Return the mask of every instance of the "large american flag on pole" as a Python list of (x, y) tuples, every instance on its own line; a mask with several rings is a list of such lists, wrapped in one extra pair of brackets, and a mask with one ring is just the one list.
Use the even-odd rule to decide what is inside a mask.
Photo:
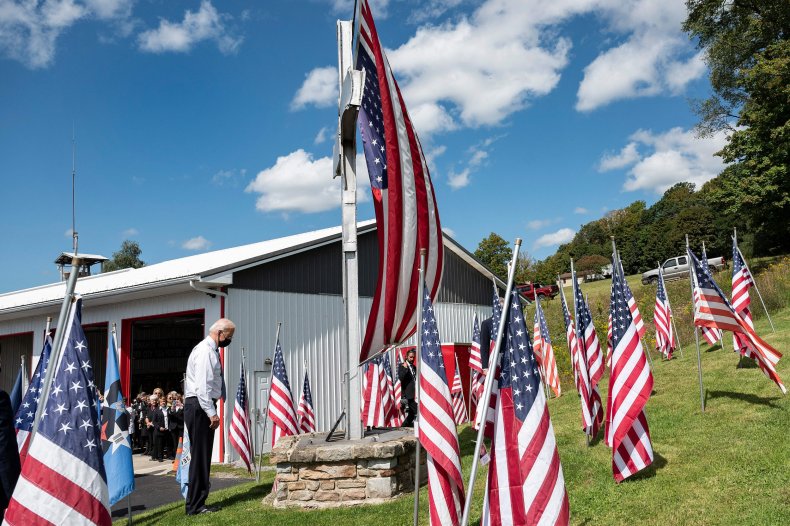
[(254, 462), (254, 455), (248, 406), (248, 398), (245, 372), (243, 362), (240, 367), (240, 377), (235, 399), (231, 425), (229, 431), (229, 440), (231, 444), (238, 453), (241, 459), (246, 464), (249, 473)]
[(487, 483), (487, 497), (483, 512), (483, 524), (497, 525), (563, 525), (569, 523), (569, 505), (562, 469), (537, 362), (534, 356), (518, 295), (513, 291), (502, 358), (497, 377), (498, 389), (491, 452), (491, 460)]
[(619, 271), (623, 279), (624, 288), (627, 299), (629, 309), (630, 309), (640, 339), (644, 338), (646, 333), (646, 329), (633, 294), (627, 281), (624, 277), (625, 276), (623, 266), (618, 253), (617, 258)]
[[(390, 355), (388, 351), (384, 356), (382, 363), (386, 380), (389, 400), (387, 411), (387, 427), (400, 427), (403, 422), (403, 415), (400, 408), (401, 388), (401, 384), (398, 376), (394, 370), (391, 365)], [(398, 356), (396, 367), (400, 365), (399, 355), (397, 349), (394, 353)]]
[[(723, 335), (722, 331), (701, 325), (700, 329), (703, 336), (709, 345), (713, 345), (720, 341), (723, 341)], [(703, 245), (700, 263), (704, 271), (710, 274), (710, 269), (704, 245)], [(699, 300), (699, 295), (694, 295), (695, 305)], [(698, 293), (698, 288), (694, 290)]]
[(421, 145), (379, 39), (368, 1), (360, 0), (359, 28), (356, 67), (365, 70), (366, 76), (362, 107), (358, 119), (370, 179), (377, 225), (379, 252), (378, 280), (360, 354), (360, 362), (366, 361), (392, 344), (400, 344), (415, 332), (419, 300), (417, 296), (420, 255), (420, 249), (427, 248), (425, 282), (432, 300), (437, 296), (443, 268), (443, 240), (434, 191)]
[(540, 360), (544, 373), (544, 381), (553, 391), (558, 398), (561, 394), (560, 380), (558, 372), (557, 364), (545, 317), (539, 298), (536, 297), (536, 309), (534, 323), (534, 342), (533, 347), (536, 357), (541, 356)]
[(782, 392), (786, 395), (786, 390), (775, 368), (782, 354), (757, 335), (754, 330), (734, 309), (724, 294), (715, 282), (709, 272), (705, 270), (692, 251), (687, 249), (698, 299), (695, 310), (694, 323), (698, 326), (703, 326), (719, 330), (731, 331), (741, 335), (747, 340), (752, 351), (752, 356), (764, 374), (776, 383)]
[(28, 450), (30, 434), (32, 431), (35, 415), (37, 410), (51, 353), (52, 344), (52, 340), (49, 334), (46, 334), (42, 352), (27, 390), (15, 418), (14, 424), (21, 464), (24, 465)]
[(423, 313), (421, 347), (420, 352), (419, 409), (418, 426), (414, 429), (427, 454), (428, 485), (430, 526), (455, 526), (459, 524), (464, 503), (464, 493), (460, 459), (460, 451), (451, 398), (438, 329), (429, 291), (426, 286), (422, 304)]
[(317, 431), (311, 390), (309, 380), (308, 372), (306, 369), (303, 385), (302, 393), (299, 402), (297, 411), (298, 427), (301, 433), (309, 433)]
[[(753, 286), (754, 282), (752, 277), (738, 248), (736, 240), (733, 237), (733, 263), (731, 303), (734, 309), (746, 323), (754, 330), (754, 326), (750, 309), (750, 298), (749, 289)], [(738, 352), (747, 357), (751, 357), (751, 348), (747, 338), (738, 333), (733, 333), (733, 347), (735, 352)]]
[(659, 278), (657, 283), (656, 302), (654, 312), (654, 320), (656, 331), (656, 349), (667, 359), (671, 359), (675, 346), (675, 340), (671, 322), (672, 310), (668, 298), (662, 270), (659, 268)]
[(460, 425), (468, 420), (468, 416), (465, 403), (459, 365), (457, 356), (455, 356), (455, 368), (451, 390), (454, 417), (456, 424)]
[(36, 435), (32, 438), (22, 471), (5, 514), (3, 525), (18, 526), (53, 524), (86, 524), (111, 525), (109, 496), (101, 446), (101, 432), (93, 373), (86, 338), (81, 325), (81, 300), (78, 296), (70, 310), (67, 322), (60, 330), (66, 331), (58, 360), (50, 365), (56, 367), (47, 399), (43, 410)]
[(282, 436), (290, 436), (299, 434), (297, 424), (297, 416), (295, 412), (293, 399), (280, 343), (278, 338), (276, 345), (273, 366), (273, 371), (267, 413), (273, 424), (271, 444), (273, 448)]
[(574, 293), (577, 337), (579, 346), (578, 360), (580, 371), (588, 376), (583, 380), (589, 383), (585, 386), (589, 397), (588, 405), (592, 421), (588, 426), (586, 433), (592, 438), (596, 436), (603, 420), (603, 411), (598, 384), (603, 374), (603, 359), (601, 349), (589, 309), (576, 280), (575, 271), (572, 276)]
[(653, 389), (653, 378), (639, 336), (634, 316), (629, 306), (625, 278), (621, 272), (613, 272), (613, 300), (610, 306), (613, 323), (613, 350), (607, 407), (609, 412), (606, 431), (607, 443), (611, 443), (613, 456), (612, 467), (615, 480), (619, 482), (649, 466), (653, 460), (653, 453), (648, 424), (644, 409)]

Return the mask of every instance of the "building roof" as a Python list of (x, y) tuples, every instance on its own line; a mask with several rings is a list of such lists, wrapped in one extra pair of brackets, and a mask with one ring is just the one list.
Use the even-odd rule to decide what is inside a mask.
[[(138, 269), (126, 269), (80, 278), (77, 282), (75, 292), (86, 298), (98, 298), (118, 295), (177, 285), (186, 290), (190, 283), (199, 285), (203, 291), (206, 287), (217, 287), (231, 283), (232, 272), (340, 240), (341, 226), (328, 228), (221, 250), (213, 251), (145, 266)], [(50, 307), (61, 303), (65, 293), (66, 281), (28, 289), (0, 294), (0, 315), (44, 307)], [(494, 277), (490, 270), (453, 239), (444, 234), (444, 245), (476, 269), (490, 278)], [(362, 234), (376, 228), (374, 219), (358, 223), (358, 233)]]

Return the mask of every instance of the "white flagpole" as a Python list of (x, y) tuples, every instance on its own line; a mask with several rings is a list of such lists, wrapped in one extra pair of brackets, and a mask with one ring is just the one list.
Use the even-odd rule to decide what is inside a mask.
[(508, 273), (508, 279), (506, 287), (505, 299), (499, 324), (495, 346), (489, 357), (489, 374), (486, 375), (483, 394), (482, 398), (478, 400), (478, 404), (484, 404), (482, 410), (478, 411), (480, 420), (476, 422), (478, 430), (473, 456), (470, 476), (462, 518), (461, 526), (468, 526), (469, 516), (477, 471), (480, 450), (483, 443), (485, 427), (485, 423), (498, 361), (506, 322), (510, 306), (510, 296), (513, 289), (513, 282), (517, 259), (522, 240), (517, 237), (514, 247), (510, 267)]
[[(261, 441), (259, 449), (258, 472), (260, 472), (262, 467), (263, 447), (264, 442), (265, 444), (265, 435), (267, 427), (268, 419), (268, 411), (269, 399), (267, 396), (267, 404), (264, 410), (263, 416), (264, 424), (263, 428), (263, 432), (261, 436)], [(282, 323), (278, 321), (276, 331), (275, 344), (274, 348), (272, 352), (272, 357), (276, 349), (277, 344), (279, 340), (280, 331)], [(270, 373), (269, 381), (267, 385), (269, 385), (270, 393), (271, 395), (271, 380), (272, 374)]]
[(414, 420), (414, 430), (416, 438), (414, 482), (414, 499), (413, 522), (414, 526), (418, 526), (419, 520), (420, 467), (421, 445), (419, 435), (419, 406), (421, 363), (422, 359), (421, 355), (422, 341), (423, 313), (424, 275), (427, 249), (421, 247), (420, 252), (420, 260), (418, 290), (418, 307), (416, 353), (417, 359), (415, 385), (415, 403), (417, 406), (417, 413)]
[(733, 237), (734, 243), (743, 262), (746, 267), (747, 271), (752, 278), (752, 282), (760, 300), (767, 317), (771, 326), (772, 332), (776, 333), (775, 328), (762, 296), (757, 285), (756, 280), (749, 267), (745, 257), (743, 255), (737, 243), (737, 231)]
[[(576, 389), (577, 375), (575, 366), (574, 359), (570, 345), (569, 345), (568, 349), (570, 358), (570, 364), (574, 377), (574, 386)], [(560, 275), (558, 273), (557, 278), (558, 278), (557, 282), (560, 293), (562, 295), (562, 299), (567, 307), (567, 299), (565, 295), (564, 289)], [(565, 327), (566, 343), (567, 341), (567, 327)], [(573, 276), (570, 277), (573, 279)], [(577, 393), (578, 395), (578, 388)]]
[[(705, 411), (705, 405), (703, 379), (702, 375), (701, 360), (699, 341), (699, 332), (698, 327), (694, 324), (695, 337), (698, 362), (698, 375), (700, 391), (701, 410), (704, 414)], [(694, 298), (694, 292), (696, 280), (696, 276), (692, 271), (692, 264), (690, 255), (688, 255), (689, 247), (688, 235), (686, 233), (686, 243), (688, 264), (692, 303), (694, 318), (696, 318), (697, 307)]]

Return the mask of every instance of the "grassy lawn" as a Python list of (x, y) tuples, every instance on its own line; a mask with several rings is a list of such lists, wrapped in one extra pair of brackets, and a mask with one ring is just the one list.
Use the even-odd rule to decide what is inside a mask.
[[(701, 414), (696, 354), (692, 340), (684, 339), (684, 357), (665, 363), (655, 357), (655, 391), (647, 407), (655, 455), (655, 465), (636, 477), (617, 486), (611, 475), (611, 452), (601, 441), (588, 448), (580, 429), (580, 406), (571, 384), (564, 382), (565, 395), (549, 402), (570, 501), (572, 524), (707, 525), (761, 525), (790, 524), (790, 397), (782, 397), (780, 390), (755, 367), (736, 369), (737, 360), (728, 341), (726, 349), (702, 347), (702, 363), (707, 402), (705, 414)], [(274, 473), (264, 472), (261, 484), (247, 483), (211, 494), (208, 503), (222, 505), (223, 511), (203, 518), (185, 518), (181, 502), (135, 517), (136, 525), (202, 524), (243, 525), (257, 524), (334, 526), (360, 524), (403, 526), (411, 523), (412, 494), (385, 505), (319, 511), (275, 510), (260, 503), (270, 491)], [(757, 319), (757, 331), (782, 352), (790, 349), (790, 307), (772, 313), (777, 332), (772, 334), (766, 318)], [(460, 431), (465, 476), (468, 480), (474, 438), (470, 428), (464, 426)], [(471, 524), (479, 523), (485, 467), (479, 472)], [(428, 524), (426, 489), (421, 490), (421, 524)], [(790, 384), (789, 357), (779, 363), (779, 374)], [(605, 377), (600, 388), (604, 398), (607, 390)]]

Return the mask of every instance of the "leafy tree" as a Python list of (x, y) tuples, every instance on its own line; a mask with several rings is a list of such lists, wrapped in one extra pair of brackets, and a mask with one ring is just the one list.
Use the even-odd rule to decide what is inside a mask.
[(124, 240), (119, 251), (113, 253), (112, 258), (102, 264), (102, 272), (108, 272), (128, 268), (142, 268), (145, 264), (140, 258), (142, 251), (139, 245), (136, 241)]
[(602, 268), (612, 263), (611, 260), (606, 258), (606, 257), (595, 254), (581, 257), (578, 261), (575, 262), (575, 267), (577, 271), (592, 271), (598, 274)]
[(507, 241), (497, 234), (492, 231), (488, 236), (481, 241), (473, 254), (498, 276), (501, 280), (506, 280), (507, 276), (507, 265), (512, 256), (512, 249)]

